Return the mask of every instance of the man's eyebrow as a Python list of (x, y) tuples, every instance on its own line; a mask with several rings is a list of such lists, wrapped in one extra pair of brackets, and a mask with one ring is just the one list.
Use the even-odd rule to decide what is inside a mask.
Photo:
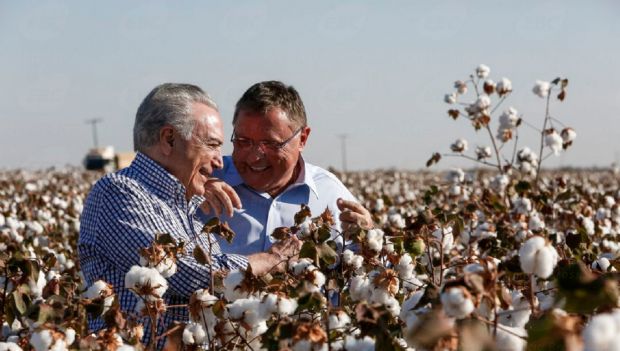
[(223, 144), (223, 140), (219, 139), (220, 138), (208, 137), (205, 142), (208, 143), (216, 143), (220, 145)]

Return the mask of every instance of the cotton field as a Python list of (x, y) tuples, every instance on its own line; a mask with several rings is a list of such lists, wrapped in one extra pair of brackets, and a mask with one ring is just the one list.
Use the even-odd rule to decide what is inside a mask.
[[(448, 156), (469, 159), (475, 167), (467, 169), (337, 173), (341, 180), (373, 215), (373, 229), (350, 228), (339, 232), (331, 212), (313, 213), (303, 204), (294, 218), (295, 226), (275, 230), (272, 236), (277, 241), (295, 235), (304, 242), (298, 257), (285, 257), (282, 271), (256, 276), (250, 271), (212, 271), (203, 288), (193, 292), (187, 305), (167, 306), (162, 297), (167, 294), (170, 278), (177, 274), (177, 258), (190, 254), (201, 264), (209, 264), (208, 254), (202, 250), (185, 251), (185, 244), (164, 233), (154, 233), (151, 246), (140, 249), (140, 260), (126, 272), (123, 286), (113, 286), (103, 280), (85, 287), (76, 251), (80, 216), (89, 189), (101, 175), (78, 170), (8, 171), (0, 172), (0, 296), (2, 304), (0, 350), (56, 350), (73, 349), (96, 350), (186, 349), (191, 350), (494, 350), (619, 350), (620, 341), (620, 294), (617, 271), (620, 267), (620, 173), (617, 168), (592, 170), (544, 170), (543, 161), (568, 151), (578, 133), (551, 116), (550, 107), (565, 100), (568, 78), (536, 82), (530, 92), (545, 111), (541, 130), (523, 118), (515, 107), (499, 108), (514, 91), (510, 79), (490, 80), (490, 67), (480, 64), (467, 79), (454, 81), (454, 91), (445, 95), (449, 117), (459, 123), (465, 121), (488, 138), (489, 145), (477, 146), (471, 155), (468, 141), (460, 138), (448, 145), (451, 153), (434, 152), (427, 164), (429, 168)], [(161, 331), (162, 314), (171, 309), (186, 308), (189, 316)], [(126, 288), (140, 300), (133, 312), (121, 311), (117, 295)], [(517, 143), (525, 125), (540, 136), (540, 145), (528, 146)], [(216, 219), (205, 224), (204, 232), (232, 235), (226, 225)], [(90, 334), (85, 323), (88, 315), (104, 317), (105, 328)], [(149, 343), (140, 343), (146, 334)]]
[[(213, 288), (196, 291), (189, 301), (190, 319), (177, 326), (167, 339), (187, 348), (325, 350), (371, 350), (381, 348), (407, 350), (461, 349), (536, 350), (562, 346), (570, 350), (615, 350), (620, 327), (617, 271), (620, 248), (616, 237), (620, 230), (620, 175), (611, 171), (565, 171), (543, 172), (538, 181), (481, 170), (454, 170), (446, 172), (409, 172), (389, 171), (340, 174), (342, 178), (374, 216), (375, 230), (325, 234), (331, 222), (330, 214), (302, 214), (291, 231), (305, 240), (299, 261), (290, 260), (288, 271), (259, 278), (242, 271), (224, 272)], [(138, 349), (150, 346), (137, 342), (146, 331), (141, 328), (139, 315), (164, 312), (161, 297), (167, 289), (166, 278), (175, 274), (173, 246), (164, 246), (158, 265), (150, 265), (146, 257), (127, 273), (124, 287), (112, 287), (105, 282), (83, 287), (76, 251), (80, 211), (90, 186), (101, 175), (73, 170), (37, 172), (5, 172), (0, 175), (0, 215), (2, 286), (2, 349)], [(118, 311), (114, 289), (130, 289), (145, 299), (141, 310), (125, 315)], [(86, 313), (107, 315), (108, 329), (89, 335), (85, 322)], [(335, 235), (345, 235), (345, 247), (333, 241)]]

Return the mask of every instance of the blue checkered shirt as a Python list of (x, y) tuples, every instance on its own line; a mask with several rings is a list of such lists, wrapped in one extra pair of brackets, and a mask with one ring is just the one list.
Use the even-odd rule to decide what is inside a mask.
[[(151, 245), (156, 233), (169, 233), (178, 241), (185, 241), (187, 254), (178, 258), (176, 273), (167, 279), (169, 287), (163, 298), (167, 305), (187, 304), (189, 296), (198, 289), (207, 287), (210, 280), (210, 270), (245, 268), (248, 263), (245, 256), (222, 253), (216, 240), (212, 237), (212, 266), (199, 264), (192, 256), (194, 247), (199, 244), (207, 253), (209, 244), (205, 235), (199, 235), (204, 224), (194, 215), (203, 198), (195, 195), (188, 203), (186, 199), (186, 189), (174, 176), (144, 154), (138, 153), (130, 167), (105, 176), (96, 183), (89, 194), (82, 213), (78, 249), (80, 263), (86, 282), (89, 286), (99, 279), (112, 284), (123, 311), (133, 311), (139, 299), (123, 285), (125, 276), (132, 266), (139, 264), (139, 249)], [(165, 331), (172, 320), (188, 321), (188, 308), (169, 308), (163, 317), (163, 323), (159, 322), (158, 335)], [(89, 319), (89, 329), (96, 332), (105, 326), (101, 318)], [(147, 343), (150, 336), (150, 322), (143, 317), (145, 334), (143, 342)]]

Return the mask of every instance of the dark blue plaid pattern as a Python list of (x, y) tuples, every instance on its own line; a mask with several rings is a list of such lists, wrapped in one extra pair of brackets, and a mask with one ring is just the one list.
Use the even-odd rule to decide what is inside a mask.
[[(138, 153), (131, 166), (118, 172), (106, 175), (95, 184), (88, 197), (82, 213), (78, 249), (80, 264), (88, 286), (98, 280), (103, 280), (113, 285), (123, 311), (133, 311), (138, 300), (124, 285), (125, 275), (133, 265), (139, 265), (139, 249), (150, 246), (157, 233), (169, 233), (178, 241), (185, 241), (187, 254), (177, 260), (177, 272), (168, 279), (169, 287), (163, 298), (168, 305), (187, 304), (189, 296), (198, 289), (207, 287), (210, 280), (210, 269), (234, 269), (247, 267), (248, 262), (244, 255), (222, 254), (216, 239), (212, 237), (212, 267), (199, 264), (191, 254), (198, 243), (207, 253), (209, 244), (205, 235), (200, 235), (203, 224), (194, 214), (204, 198), (195, 195), (188, 203), (185, 197), (185, 187), (172, 175), (144, 154)], [(158, 326), (160, 335), (173, 320), (188, 321), (188, 308), (172, 308), (167, 311)], [(101, 318), (89, 319), (89, 328), (94, 332), (106, 326)], [(147, 343), (150, 337), (150, 322), (144, 317), (145, 336), (143, 342)]]

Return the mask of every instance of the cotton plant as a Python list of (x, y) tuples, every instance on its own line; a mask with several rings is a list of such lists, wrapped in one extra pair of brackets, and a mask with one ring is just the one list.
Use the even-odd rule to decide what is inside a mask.
[[(522, 115), (513, 107), (509, 107), (503, 111), (499, 109), (503, 103), (513, 92), (512, 82), (507, 77), (502, 77), (499, 81), (495, 82), (488, 77), (491, 71), (488, 66), (480, 64), (467, 80), (459, 80), (454, 83), (455, 91), (444, 96), (444, 102), (452, 106), (447, 114), (455, 120), (462, 116), (470, 121), (475, 130), (486, 130), (492, 145), (475, 148), (475, 158), (465, 153), (468, 149), (468, 142), (464, 139), (458, 139), (450, 145), (451, 154), (435, 152), (426, 164), (427, 167), (440, 161), (442, 157), (448, 156), (465, 158), (480, 164), (494, 168), (501, 174), (510, 173), (512, 169), (517, 168), (525, 175), (534, 176), (538, 178), (541, 162), (550, 155), (558, 156), (562, 151), (571, 146), (577, 135), (574, 129), (570, 127), (565, 127), (549, 113), (550, 98), (553, 92), (559, 91), (556, 97), (558, 101), (564, 101), (566, 95), (567, 79), (558, 78), (550, 82), (537, 80), (532, 91), (537, 96), (546, 100), (545, 112), (542, 129), (538, 130), (541, 136), (540, 149), (537, 154), (530, 154), (527, 147), (519, 149), (517, 145), (519, 128), (522, 124), (533, 128), (531, 123), (525, 122)], [(474, 100), (469, 102), (464, 101), (469, 90), (475, 93)], [(494, 136), (491, 128), (491, 123), (497, 118), (497, 130)], [(509, 152), (504, 151), (504, 145), (513, 141), (513, 146)], [(547, 155), (542, 154), (544, 147), (551, 151)], [(498, 110), (499, 117), (493, 116)], [(556, 125), (563, 126), (559, 131)], [(497, 100), (493, 101), (496, 96)]]
[(59, 350), (66, 350), (75, 342), (76, 333), (74, 329), (68, 328), (63, 330), (52, 326), (44, 326), (36, 329), (30, 336), (30, 344), (36, 351)]
[(111, 308), (113, 303), (115, 299), (115, 295), (113, 290), (113, 286), (109, 284), (102, 280), (98, 280), (93, 283), (82, 295), (82, 297), (89, 300), (88, 303), (90, 305), (94, 305), (98, 311), (94, 315), (104, 315)]
[(177, 256), (185, 252), (184, 246), (182, 243), (178, 243), (168, 234), (157, 234), (151, 246), (140, 249), (140, 265), (146, 267), (155, 268), (164, 278), (168, 278), (177, 272), (177, 263), (176, 265)]

